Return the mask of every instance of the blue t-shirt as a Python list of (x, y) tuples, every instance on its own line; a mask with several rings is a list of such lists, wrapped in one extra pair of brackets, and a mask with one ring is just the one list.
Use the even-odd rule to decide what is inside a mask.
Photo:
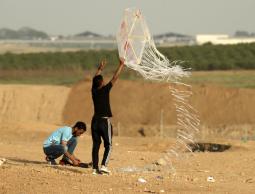
[(43, 147), (47, 147), (51, 145), (60, 145), (62, 140), (67, 142), (72, 138), (72, 128), (67, 126), (63, 126), (65, 127), (62, 127), (53, 132), (44, 142), (43, 145)]

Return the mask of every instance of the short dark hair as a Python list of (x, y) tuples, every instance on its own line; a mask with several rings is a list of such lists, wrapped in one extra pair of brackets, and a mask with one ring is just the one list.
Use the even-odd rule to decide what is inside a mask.
[(86, 124), (85, 123), (81, 121), (77, 121), (75, 125), (74, 124), (73, 128), (84, 129), (82, 130), (86, 131)]
[(92, 87), (94, 88), (98, 88), (103, 80), (103, 76), (101, 75), (96, 75), (93, 79), (93, 83)]

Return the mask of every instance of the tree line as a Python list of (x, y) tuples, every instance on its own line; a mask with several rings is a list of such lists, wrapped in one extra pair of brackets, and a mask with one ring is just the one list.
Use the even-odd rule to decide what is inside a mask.
[[(226, 45), (211, 45), (210, 43), (200, 46), (191, 46), (159, 48), (159, 51), (171, 60), (177, 60), (186, 61), (182, 64), (187, 68), (190, 68), (194, 70), (222, 70), (245, 69), (255, 69), (255, 43), (248, 44)], [(34, 53), (22, 54), (6, 53), (0, 55), (0, 70), (58, 70), (62, 69), (67, 70), (91, 70), (97, 67), (98, 62), (102, 59), (106, 58), (109, 62), (108, 67), (113, 68), (118, 62), (118, 50), (102, 50), (98, 51), (94, 50), (87, 50), (89, 51), (66, 52), (56, 52)]]

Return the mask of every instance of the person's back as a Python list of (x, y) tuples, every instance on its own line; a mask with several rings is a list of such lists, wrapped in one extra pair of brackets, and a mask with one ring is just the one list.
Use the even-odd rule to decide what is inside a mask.
[[(120, 63), (113, 77), (109, 83), (105, 85), (104, 84), (103, 76), (100, 74), (106, 63), (105, 61), (102, 61), (93, 79), (91, 93), (92, 91), (92, 96), (94, 107), (94, 113), (91, 124), (92, 135), (93, 145), (92, 153), (93, 167), (93, 174), (97, 174), (103, 172), (110, 173), (106, 166), (108, 164), (110, 157), (112, 145), (112, 126), (110, 120), (112, 114), (110, 104), (110, 91), (112, 87), (118, 78), (121, 71), (122, 71), (124, 64), (124, 60), (120, 60)], [(99, 152), (101, 141), (101, 137), (103, 140), (105, 149), (104, 154), (101, 165), (101, 170), (99, 170), (98, 164), (99, 156)]]
[(104, 86), (103, 86), (100, 88), (93, 88), (92, 86), (92, 97), (94, 105), (94, 116), (99, 117), (112, 117), (111, 107), (110, 106), (110, 91), (112, 87), (112, 83), (110, 81), (109, 83)]
[(55, 131), (44, 141), (43, 146), (43, 147), (47, 147), (53, 144), (56, 145), (60, 145), (62, 140), (65, 141), (69, 141), (71, 139), (72, 135), (72, 128), (67, 126), (65, 126), (60, 128), (59, 128)]

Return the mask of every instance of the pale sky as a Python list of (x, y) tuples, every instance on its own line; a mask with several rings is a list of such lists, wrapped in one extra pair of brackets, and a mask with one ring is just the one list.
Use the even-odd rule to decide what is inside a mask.
[(68, 35), (75, 34), (89, 30), (104, 35), (115, 34), (120, 23), (124, 9), (130, 7), (135, 7), (140, 8), (147, 21), (150, 30), (153, 35), (168, 32), (175, 32), (183, 34), (192, 35), (204, 33), (226, 33), (232, 35), (237, 30), (244, 30), (250, 32), (255, 32), (255, 0), (90, 0), (0, 0), (0, 28), (10, 28), (16, 30), (24, 26), (30, 27), (44, 31), (51, 35)]

